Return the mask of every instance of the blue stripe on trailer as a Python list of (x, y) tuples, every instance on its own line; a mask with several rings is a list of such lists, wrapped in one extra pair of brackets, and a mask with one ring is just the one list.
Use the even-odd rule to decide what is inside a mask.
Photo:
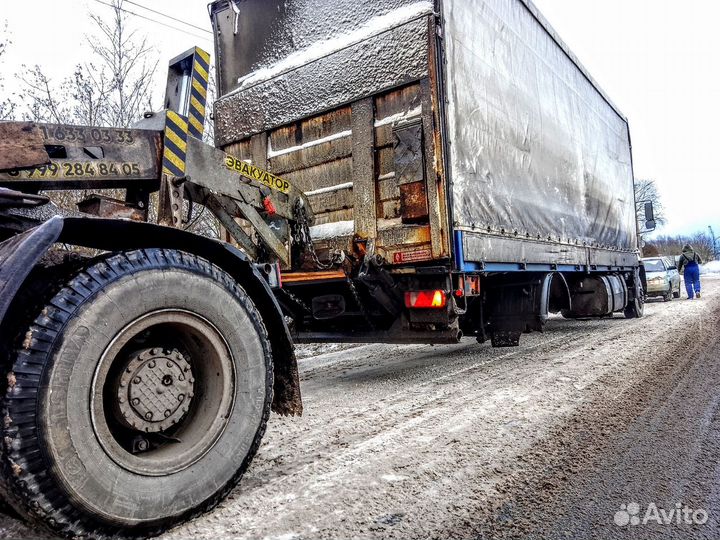
[(542, 272), (590, 272), (627, 271), (633, 271), (635, 267), (627, 266), (589, 265), (556, 264), (548, 263), (484, 262), (466, 261), (464, 257), (463, 238), (463, 231), (457, 230), (453, 230), (453, 244), (454, 264), (457, 272), (525, 272), (529, 271)]

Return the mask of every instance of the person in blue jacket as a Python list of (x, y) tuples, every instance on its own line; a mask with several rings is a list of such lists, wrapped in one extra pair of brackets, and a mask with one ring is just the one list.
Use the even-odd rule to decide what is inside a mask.
[(702, 260), (689, 243), (683, 247), (678, 266), (679, 273), (684, 271), (684, 278), (688, 299), (701, 298), (700, 271), (699, 265), (702, 264)]

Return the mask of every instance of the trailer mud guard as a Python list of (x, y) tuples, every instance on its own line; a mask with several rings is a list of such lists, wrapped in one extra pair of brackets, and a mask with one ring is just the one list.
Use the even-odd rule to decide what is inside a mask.
[(53, 244), (57, 241), (63, 228), (62, 218), (57, 217), (49, 220), (34, 228), (10, 238), (0, 243), (0, 321), (2, 321), (13, 299), (32, 269)]
[(275, 368), (272, 410), (283, 415), (302, 415), (302, 407), (298, 370), (290, 333), (279, 306), (269, 285), (260, 272), (242, 252), (232, 246), (181, 230), (147, 223), (123, 220), (57, 216), (20, 235), (14, 237), (0, 244), (0, 321), (10, 303), (31, 270), (54, 243), (59, 242), (108, 251), (118, 251), (148, 248), (164, 248), (181, 250), (203, 257), (230, 274), (246, 290), (261, 314), (271, 343)]
[(522, 333), (542, 330), (549, 317), (549, 311), (572, 305), (567, 282), (563, 275), (557, 272), (541, 273), (529, 272), (527, 273), (507, 273), (487, 278), (485, 288), (486, 292), (485, 309), (491, 342), (494, 347), (519, 346), (519, 338)]

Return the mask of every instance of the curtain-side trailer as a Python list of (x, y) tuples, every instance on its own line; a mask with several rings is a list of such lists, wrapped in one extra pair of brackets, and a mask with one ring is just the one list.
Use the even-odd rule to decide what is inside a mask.
[(521, 332), (541, 329), (550, 312), (561, 312), (567, 317), (607, 316), (619, 311), (632, 318), (643, 314), (642, 268), (639, 264), (630, 136), (627, 121), (529, 0), (382, 0), (361, 3), (353, 1), (226, 0), (212, 3), (211, 14), (215, 31), (219, 93), (215, 108), (216, 143), (230, 153), (287, 178), (307, 195), (315, 215), (313, 254), (297, 253), (294, 267), (286, 270), (279, 300), (294, 322), (297, 341), (352, 341), (453, 342), (463, 334), (492, 339), (494, 345), (515, 345)]

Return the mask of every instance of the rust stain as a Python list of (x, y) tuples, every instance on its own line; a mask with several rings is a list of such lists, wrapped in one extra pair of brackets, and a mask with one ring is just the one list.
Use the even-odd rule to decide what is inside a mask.
[(15, 375), (12, 371), (8, 373), (7, 378), (8, 388), (13, 388), (16, 386), (17, 380)]
[(23, 474), (23, 470), (18, 464), (11, 460), (11, 468), (12, 472), (15, 476), (19, 477)]
[(419, 221), (426, 221), (428, 217), (428, 205), (425, 184), (424, 180), (400, 185), (400, 210), (403, 223), (415, 223)]

